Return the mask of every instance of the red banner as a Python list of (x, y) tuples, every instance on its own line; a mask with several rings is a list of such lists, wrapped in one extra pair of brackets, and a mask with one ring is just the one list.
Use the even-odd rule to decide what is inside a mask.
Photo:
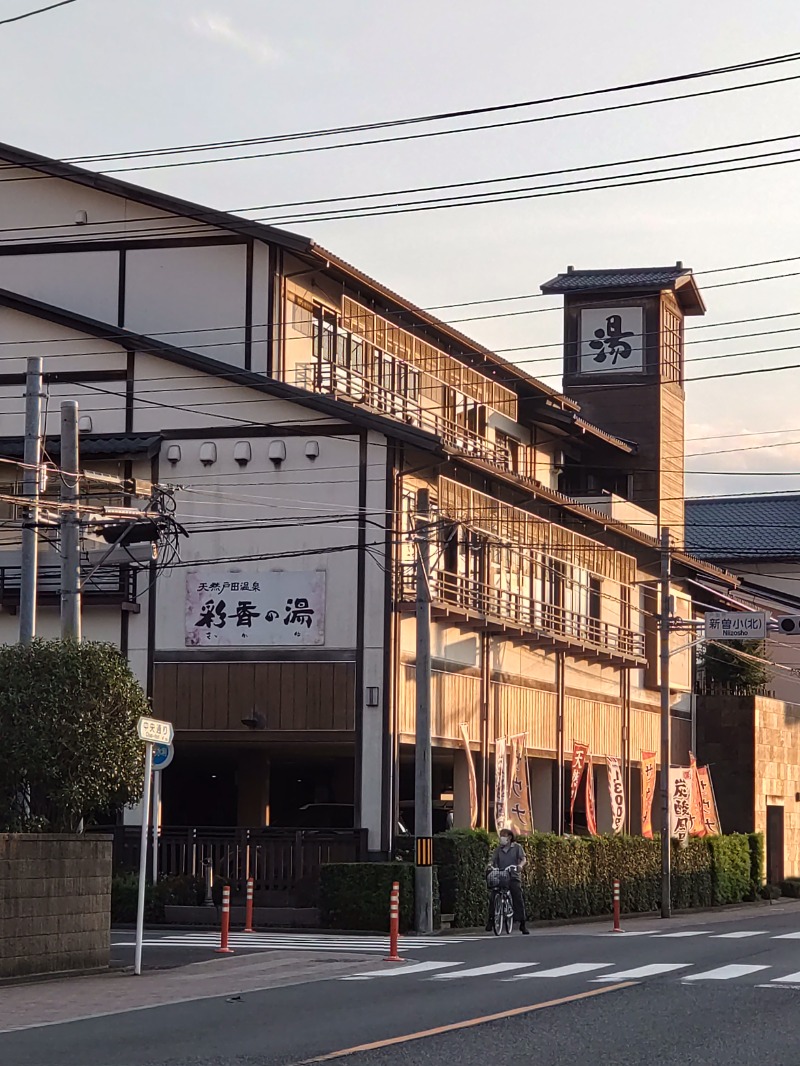
[(656, 753), (647, 751), (641, 751), (641, 807), (642, 835), (649, 839), (653, 839), (652, 820), (652, 808), (656, 779)]
[(696, 758), (694, 754), (690, 752), (690, 768), (692, 775), (692, 791), (691, 814), (692, 821), (691, 836), (701, 837), (706, 835), (706, 830), (704, 822), (702, 798)]
[(697, 768), (697, 779), (699, 783), (702, 807), (702, 815), (705, 835), (712, 836), (719, 835), (721, 830), (715, 797), (711, 780), (709, 768), (706, 766)]
[(590, 835), (598, 835), (597, 830), (594, 778), (594, 772), (591, 754), (587, 754), (586, 787), (586, 808), (587, 828)]
[(574, 741), (571, 765), (570, 806), (570, 817), (571, 833), (574, 833), (574, 806), (583, 774), (589, 749), (587, 745)]

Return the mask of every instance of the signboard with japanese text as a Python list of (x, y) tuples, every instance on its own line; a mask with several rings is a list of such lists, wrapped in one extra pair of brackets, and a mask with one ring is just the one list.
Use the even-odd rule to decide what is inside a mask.
[(713, 612), (705, 614), (705, 635), (707, 640), (753, 640), (757, 641), (766, 639), (768, 615), (766, 612), (733, 612)]
[(495, 826), (498, 831), (508, 825), (507, 810), (508, 791), (507, 786), (507, 741), (505, 737), (497, 737), (495, 743), (495, 795), (494, 799), (495, 811)]
[(643, 308), (638, 305), (606, 308), (583, 308), (580, 313), (579, 369), (581, 374), (612, 373), (635, 373), (644, 371), (643, 344)]
[(587, 753), (586, 774), (586, 812), (587, 828), (589, 835), (598, 836), (596, 813), (594, 770), (591, 753)]
[(477, 825), (479, 816), (477, 779), (475, 765), (470, 743), (467, 723), (461, 723), (460, 728), (467, 763), (469, 782), (470, 828), (474, 829)]
[(147, 743), (166, 745), (171, 745), (174, 735), (174, 728), (172, 723), (147, 717), (140, 717), (137, 722), (137, 734), (139, 738)]
[(526, 752), (527, 734), (523, 733), (509, 738), (511, 757), (511, 766), (508, 782), (507, 816), (509, 825), (515, 835), (528, 836), (534, 831), (531, 806), (531, 794), (528, 761)]
[(708, 766), (697, 767), (697, 782), (700, 789), (702, 813), (705, 833), (708, 836), (715, 836), (721, 833), (716, 802)]
[(324, 643), (325, 609), (325, 571), (232, 571), (215, 567), (189, 570), (186, 580), (185, 622), (185, 643), (187, 647), (220, 646), (256, 647), (261, 646), (297, 646), (320, 645)]
[(670, 813), (670, 835), (682, 843), (686, 841), (691, 831), (692, 825), (692, 804), (693, 772), (690, 767), (671, 767), (669, 771), (670, 795), (669, 799)]
[(612, 833), (616, 835), (622, 833), (624, 829), (626, 810), (623, 776), (620, 759), (615, 757), (607, 756), (608, 783), (612, 816)]
[(696, 758), (694, 754), (690, 751), (689, 755), (690, 761), (690, 768), (692, 772), (692, 823), (691, 836), (701, 837), (706, 835), (701, 789)]

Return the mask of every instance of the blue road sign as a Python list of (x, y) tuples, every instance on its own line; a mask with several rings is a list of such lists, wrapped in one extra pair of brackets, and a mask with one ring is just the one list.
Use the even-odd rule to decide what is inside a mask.
[(166, 769), (171, 763), (174, 756), (174, 747), (170, 744), (153, 743), (152, 764), (154, 770), (159, 771)]

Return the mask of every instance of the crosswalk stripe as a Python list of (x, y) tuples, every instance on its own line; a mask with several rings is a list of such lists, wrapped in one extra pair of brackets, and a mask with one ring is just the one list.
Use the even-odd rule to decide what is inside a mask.
[(576, 963), (565, 965), (547, 970), (535, 971), (515, 975), (501, 980), (508, 982), (525, 980), (531, 978), (557, 978), (576, 975), (583, 973), (592, 972), (611, 966), (611, 963)]
[(693, 974), (683, 978), (683, 982), (688, 982), (706, 980), (728, 980), (740, 977), (769, 968), (769, 966), (763, 965), (753, 965), (731, 964), (697, 974)]
[(800, 984), (800, 971), (781, 977), (772, 979), (771, 983), (779, 983)]
[(700, 931), (684, 931), (654, 934), (654, 938), (688, 938), (706, 935), (710, 932), (707, 930), (702, 930)]
[(774, 939), (800, 939), (800, 932), (792, 932), (792, 933), (777, 935), (771, 938)]
[(646, 965), (618, 971), (590, 979), (593, 982), (632, 980), (658, 975), (689, 967), (693, 964), (664, 963)]
[(716, 934), (712, 936), (712, 938), (727, 939), (739, 939), (762, 935), (766, 935), (766, 931), (739, 931), (720, 934)]
[(626, 938), (646, 936), (650, 936), (654, 935), (652, 930), (647, 930), (643, 931), (623, 931), (619, 933), (609, 932), (605, 932), (593, 935), (600, 937), (607, 937), (619, 940)]
[(431, 980), (448, 980), (484, 976), (514, 970), (528, 968), (537, 964), (530, 962), (523, 963), (497, 963), (471, 969), (445, 973), (436, 974), (429, 979)]
[(442, 962), (430, 961), (407, 965), (395, 964), (395, 968), (345, 976), (340, 980), (351, 981), (360, 981), (387, 977), (404, 976), (453, 967), (462, 966), (463, 962)]

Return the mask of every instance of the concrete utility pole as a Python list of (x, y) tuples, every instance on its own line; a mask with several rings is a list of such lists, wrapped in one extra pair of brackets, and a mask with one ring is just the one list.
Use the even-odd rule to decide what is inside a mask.
[(61, 497), (62, 509), (60, 519), (61, 559), (61, 640), (80, 642), (81, 638), (80, 549), (80, 515), (77, 508), (80, 489), (79, 449), (78, 430), (78, 402), (65, 400), (61, 405)]
[(429, 491), (421, 488), (417, 494), (416, 550), (416, 723), (415, 766), (415, 836), (416, 840), (415, 893), (415, 928), (418, 933), (427, 934), (433, 932), (432, 839), (431, 664), (431, 621)]
[(661, 914), (663, 918), (671, 918), (670, 786), (669, 782), (671, 753), (670, 664), (670, 649), (669, 645), (671, 605), (670, 589), (671, 581), (671, 556), (669, 527), (662, 527), (661, 536), (660, 612), (659, 619), (660, 649), (660, 699), (661, 721), (661, 839), (662, 865)]
[(23, 484), (23, 494), (30, 502), (25, 508), (22, 530), (19, 640), (22, 645), (30, 644), (36, 632), (38, 565), (38, 528), (41, 463), (41, 453), (43, 382), (42, 370), (43, 362), (42, 357), (31, 357), (27, 361), (25, 404), (25, 430)]

